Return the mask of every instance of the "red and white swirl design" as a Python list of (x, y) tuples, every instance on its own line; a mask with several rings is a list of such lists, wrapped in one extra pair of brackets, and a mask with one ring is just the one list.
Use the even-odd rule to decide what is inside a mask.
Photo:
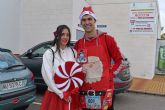
[(66, 62), (60, 65), (55, 71), (55, 73), (54, 80), (57, 87), (59, 89), (63, 92), (67, 91), (71, 91), (75, 88), (82, 86), (84, 78), (84, 73), (82, 72), (82, 68), (78, 63), (69, 61), (67, 62)]

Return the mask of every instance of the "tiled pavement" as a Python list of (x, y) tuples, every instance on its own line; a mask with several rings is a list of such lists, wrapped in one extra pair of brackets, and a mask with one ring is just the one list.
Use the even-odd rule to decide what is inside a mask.
[(131, 86), (128, 91), (131, 92), (136, 92), (150, 94), (161, 95), (165, 96), (165, 75), (155, 75), (153, 79), (152, 80), (137, 78), (133, 78), (133, 81)]

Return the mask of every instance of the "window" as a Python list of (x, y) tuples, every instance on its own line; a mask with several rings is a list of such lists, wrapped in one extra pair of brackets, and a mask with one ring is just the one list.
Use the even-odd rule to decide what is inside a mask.
[(78, 40), (84, 36), (84, 31), (76, 29), (76, 40)]

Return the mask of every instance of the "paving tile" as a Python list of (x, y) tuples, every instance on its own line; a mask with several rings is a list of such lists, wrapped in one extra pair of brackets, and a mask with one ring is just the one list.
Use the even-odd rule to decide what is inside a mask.
[(139, 78), (133, 78), (133, 81), (131, 87), (127, 90), (130, 92), (136, 92), (150, 94), (161, 95), (165, 95), (165, 76), (161, 75), (155, 75), (153, 79), (152, 80)]

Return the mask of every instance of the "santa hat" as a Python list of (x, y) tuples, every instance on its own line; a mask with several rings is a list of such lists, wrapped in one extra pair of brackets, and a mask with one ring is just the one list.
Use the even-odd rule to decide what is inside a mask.
[(92, 16), (95, 20), (97, 19), (95, 14), (94, 11), (93, 11), (91, 6), (86, 6), (88, 7), (84, 7), (82, 12), (81, 13), (79, 19), (80, 17), (80, 21), (84, 15), (88, 15)]

